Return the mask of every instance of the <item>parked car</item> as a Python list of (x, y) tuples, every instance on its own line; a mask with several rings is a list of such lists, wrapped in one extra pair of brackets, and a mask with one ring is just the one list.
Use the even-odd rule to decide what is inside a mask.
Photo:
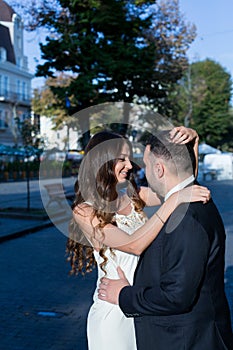
[(82, 158), (83, 160), (83, 155), (80, 151), (76, 150), (69, 150), (66, 154), (66, 160), (78, 162), (81, 162)]
[(41, 158), (40, 156), (41, 161), (47, 160), (52, 161), (59, 161), (63, 162), (66, 158), (66, 153), (62, 151), (56, 151), (52, 152), (50, 151), (46, 151), (41, 154)]
[(77, 176), (80, 164), (83, 158), (83, 153), (82, 151), (74, 150), (69, 150), (66, 154), (66, 161), (70, 162), (71, 166), (71, 172), (72, 176)]

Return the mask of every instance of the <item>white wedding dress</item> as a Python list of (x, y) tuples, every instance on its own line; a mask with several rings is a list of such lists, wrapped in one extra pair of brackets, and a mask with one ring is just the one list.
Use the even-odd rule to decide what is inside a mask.
[[(99, 265), (103, 260), (96, 250), (94, 254), (98, 267), (98, 276), (96, 289), (93, 297), (94, 301), (89, 311), (87, 322), (88, 350), (136, 350), (136, 343), (133, 318), (126, 318), (119, 306), (98, 299), (98, 289), (100, 278), (104, 277), (104, 272), (100, 269)], [(115, 250), (112, 254), (109, 248), (105, 253), (108, 259), (108, 261), (105, 267), (107, 273), (106, 277), (113, 279), (118, 279), (117, 266), (120, 266), (124, 272), (130, 284), (132, 284), (135, 270), (138, 262), (138, 256)], [(132, 212), (128, 215), (115, 214), (117, 226), (129, 234), (131, 234), (145, 222), (146, 218), (143, 214), (136, 212), (132, 204)]]

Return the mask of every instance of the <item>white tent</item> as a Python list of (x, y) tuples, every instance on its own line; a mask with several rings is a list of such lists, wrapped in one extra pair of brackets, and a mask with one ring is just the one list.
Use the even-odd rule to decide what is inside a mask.
[(198, 148), (200, 156), (202, 153), (203, 155), (208, 154), (220, 154), (221, 152), (221, 151), (205, 143), (201, 143), (200, 145), (199, 143), (199, 148)]

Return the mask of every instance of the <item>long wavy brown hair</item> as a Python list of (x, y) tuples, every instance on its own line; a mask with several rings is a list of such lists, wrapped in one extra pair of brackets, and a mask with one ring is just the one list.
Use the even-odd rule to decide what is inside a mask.
[[(102, 131), (95, 134), (90, 140), (85, 150), (85, 154), (79, 169), (78, 179), (75, 184), (75, 198), (72, 209), (82, 203), (86, 203), (91, 204), (93, 211), (92, 217), (97, 217), (100, 223), (97, 228), (93, 229), (93, 239), (97, 230), (101, 231), (104, 239), (103, 228), (109, 223), (116, 225), (114, 217), (117, 210), (117, 200), (118, 196), (117, 187), (118, 182), (115, 173), (115, 165), (125, 143), (128, 144), (132, 153), (131, 143), (124, 136), (108, 131)], [(92, 271), (96, 264), (93, 253), (93, 248), (73, 218), (69, 226), (69, 237), (66, 246), (67, 258), (71, 265), (71, 269), (70, 274), (76, 274), (80, 273), (84, 274)], [(133, 202), (137, 211), (142, 211), (145, 204), (140, 198), (138, 194), (138, 190), (132, 169), (128, 174), (126, 185), (126, 192)], [(104, 272), (107, 261), (105, 254), (107, 248), (104, 244), (98, 253), (103, 259), (101, 267)]]

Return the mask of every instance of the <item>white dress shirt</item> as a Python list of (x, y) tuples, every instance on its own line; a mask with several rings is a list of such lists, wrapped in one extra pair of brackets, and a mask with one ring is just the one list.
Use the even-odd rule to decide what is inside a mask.
[(177, 185), (170, 190), (165, 196), (164, 201), (165, 201), (174, 193), (184, 188), (193, 182), (194, 182), (195, 179), (193, 175), (191, 175), (191, 176), (187, 178)]

